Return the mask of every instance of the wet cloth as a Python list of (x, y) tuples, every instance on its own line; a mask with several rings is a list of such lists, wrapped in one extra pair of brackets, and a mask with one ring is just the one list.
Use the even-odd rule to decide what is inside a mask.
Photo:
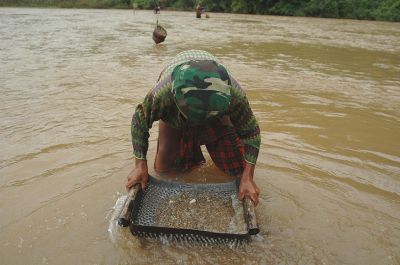
[[(136, 108), (131, 121), (131, 129), (133, 152), (134, 156), (139, 159), (146, 159), (148, 148), (149, 129), (155, 121), (162, 120), (172, 127), (178, 129), (187, 130), (195, 126), (186, 119), (178, 108), (172, 90), (172, 73), (176, 67), (186, 62), (192, 61), (213, 60), (217, 65), (221, 65), (217, 59), (208, 52), (197, 50), (191, 50), (180, 53), (164, 68), (159, 77), (157, 84), (151, 89), (142, 102)], [(244, 158), (248, 163), (255, 164), (258, 156), (261, 139), (258, 123), (251, 109), (244, 91), (235, 79), (228, 73), (230, 96), (230, 102), (227, 108), (221, 115), (229, 116), (234, 128), (235, 133), (239, 138), (244, 146)]]
[(237, 176), (243, 172), (245, 163), (243, 155), (244, 153), (244, 148), (238, 136), (232, 127), (226, 125), (222, 125), (219, 121), (207, 126), (198, 126), (189, 128), (189, 129), (180, 131), (180, 139), (178, 156), (176, 159), (176, 168), (182, 171), (188, 171), (200, 163), (205, 161), (201, 151), (201, 145), (206, 145), (207, 150), (211, 158), (219, 169), (233, 176)]

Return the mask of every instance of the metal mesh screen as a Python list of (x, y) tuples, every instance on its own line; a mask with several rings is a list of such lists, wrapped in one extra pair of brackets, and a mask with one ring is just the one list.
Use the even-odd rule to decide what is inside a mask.
[(144, 236), (165, 235), (169, 236), (174, 235), (174, 238), (179, 239), (188, 238), (200, 241), (205, 240), (209, 237), (213, 238), (228, 239), (248, 239), (248, 233), (247, 226), (244, 218), (243, 205), (241, 201), (237, 197), (238, 185), (236, 181), (224, 183), (202, 184), (190, 184), (184, 183), (163, 181), (150, 177), (145, 191), (140, 191), (134, 202), (131, 214), (131, 219), (132, 223), (130, 229), (134, 235)]

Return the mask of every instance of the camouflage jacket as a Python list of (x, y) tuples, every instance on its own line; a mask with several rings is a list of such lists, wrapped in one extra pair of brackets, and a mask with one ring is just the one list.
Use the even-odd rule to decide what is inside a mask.
[[(218, 64), (218, 60), (208, 52), (196, 50), (190, 50), (178, 54), (164, 69), (161, 73), (158, 82), (153, 88), (145, 97), (143, 102), (137, 106), (132, 118), (131, 129), (133, 152), (134, 156), (139, 159), (146, 159), (148, 147), (149, 129), (151, 128), (154, 121), (162, 120), (174, 128), (183, 128), (191, 126), (180, 113), (174, 99), (172, 92), (171, 74), (176, 66), (191, 60), (215, 60)], [(231, 83), (231, 101), (229, 106), (224, 115), (228, 115), (235, 128), (235, 130), (244, 145), (244, 158), (248, 163), (255, 164), (257, 159), (261, 140), (258, 123), (251, 109), (245, 93), (235, 79), (230, 74), (229, 76)]]

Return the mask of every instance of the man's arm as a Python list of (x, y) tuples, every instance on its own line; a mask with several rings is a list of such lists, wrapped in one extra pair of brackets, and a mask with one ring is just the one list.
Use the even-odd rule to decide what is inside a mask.
[(251, 109), (248, 101), (246, 96), (243, 91), (237, 83), (232, 82), (233, 88), (231, 92), (232, 97), (230, 106), (228, 112), (231, 121), (234, 127), (236, 132), (244, 145), (244, 159), (250, 164), (254, 164), (255, 166), (257, 160), (261, 141), (260, 131), (258, 123)]
[(260, 191), (253, 179), (254, 175), (255, 166), (259, 151), (261, 140), (259, 127), (257, 121), (254, 117), (246, 99), (246, 103), (242, 106), (238, 108), (236, 119), (234, 114), (231, 119), (233, 124), (239, 137), (244, 145), (244, 151), (245, 167), (241, 177), (239, 191), (239, 198), (242, 199), (249, 196), (256, 206), (259, 201), (259, 195)]
[(245, 93), (237, 82), (231, 77), (232, 87), (233, 87), (231, 93), (232, 97), (229, 115), (233, 125), (239, 137), (244, 145), (244, 151), (245, 167), (241, 177), (239, 192), (239, 198), (249, 197), (257, 206), (259, 199), (258, 199), (260, 191), (253, 179), (255, 166), (258, 156), (261, 140), (259, 125), (251, 109)]
[(131, 134), (132, 140), (133, 154), (137, 159), (146, 160), (148, 148), (149, 129), (151, 128), (152, 124), (157, 118), (157, 112), (159, 112), (157, 109), (153, 110), (154, 102), (154, 98), (152, 93), (148, 93), (144, 99), (143, 103), (139, 104), (136, 108), (134, 113), (132, 117), (131, 126)]
[(241, 200), (245, 197), (250, 197), (250, 198), (254, 203), (256, 205), (258, 204), (260, 191), (253, 179), (254, 173), (255, 165), (246, 162), (245, 167), (245, 168), (241, 177), (239, 191), (239, 199), (242, 199)]
[(143, 189), (147, 183), (148, 177), (147, 157), (148, 145), (149, 131), (154, 121), (160, 120), (173, 102), (170, 91), (170, 86), (167, 79), (159, 82), (146, 96), (143, 102), (137, 106), (133, 115), (131, 125), (131, 133), (133, 150), (133, 154), (135, 158), (133, 170), (129, 173), (126, 187), (128, 190), (135, 184), (140, 182)]

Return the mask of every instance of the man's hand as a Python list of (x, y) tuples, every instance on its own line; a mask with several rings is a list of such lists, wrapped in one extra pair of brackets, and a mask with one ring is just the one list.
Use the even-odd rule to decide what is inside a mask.
[(253, 179), (254, 171), (254, 165), (247, 163), (246, 164), (246, 165), (242, 175), (241, 178), (239, 190), (239, 199), (243, 201), (244, 197), (248, 197), (253, 201), (255, 205), (257, 205), (259, 201), (259, 197), (260, 191)]
[(135, 166), (135, 167), (129, 174), (127, 178), (127, 180), (126, 187), (127, 191), (136, 184), (140, 183), (143, 190), (144, 190), (148, 180), (148, 172), (147, 161), (145, 160), (136, 159)]

